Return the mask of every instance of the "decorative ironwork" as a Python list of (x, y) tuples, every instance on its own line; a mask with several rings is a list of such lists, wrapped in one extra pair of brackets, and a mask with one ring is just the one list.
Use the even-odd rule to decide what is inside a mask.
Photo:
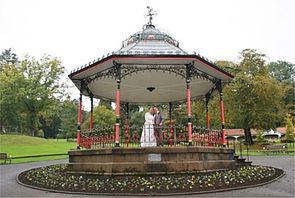
[(183, 78), (187, 78), (187, 70), (189, 70), (189, 79), (200, 78), (202, 78), (208, 80), (214, 84), (217, 82), (217, 79), (202, 72), (195, 67), (190, 65), (189, 69), (184, 65), (179, 64), (171, 65), (150, 64), (148, 65), (137, 65), (125, 64), (119, 65), (121, 64), (116, 63), (116, 65), (105, 70), (99, 72), (85, 79), (84, 81), (87, 85), (98, 79), (107, 78), (120, 79), (130, 75), (134, 73), (136, 73), (144, 71), (159, 71), (173, 73)]
[(194, 60), (193, 62), (187, 65), (186, 66), (186, 70), (187, 74), (186, 78), (190, 79), (199, 78), (199, 77), (204, 78), (210, 81), (214, 84), (217, 80), (216, 78), (210, 75), (203, 72), (195, 67), (194, 66)]
[[(104, 128), (95, 128), (91, 130), (85, 130), (81, 132), (81, 140), (80, 145), (85, 148), (89, 149), (96, 148), (115, 147), (115, 138), (114, 127), (106, 127)], [(222, 147), (222, 131), (218, 130), (214, 130), (196, 127), (193, 127), (192, 132), (192, 145), (197, 146), (203, 146)], [(181, 126), (171, 125), (169, 126), (162, 126), (162, 141), (165, 146), (188, 146), (188, 141), (187, 126)], [(140, 147), (140, 139), (142, 131), (142, 127), (128, 127), (128, 133), (126, 133), (126, 129), (122, 128), (120, 138), (120, 147)]]
[(85, 79), (85, 83), (86, 81), (88, 85), (89, 84), (95, 80), (97, 79), (106, 78), (112, 78), (116, 79), (117, 75), (117, 69), (114, 65), (113, 67), (111, 67), (107, 69), (97, 73)]
[(147, 6), (148, 12), (148, 13), (149, 14), (145, 15), (149, 17), (149, 20), (148, 25), (152, 25), (152, 20), (154, 15), (156, 15), (156, 12), (152, 10), (154, 9), (149, 6)]
[(122, 78), (123, 78), (133, 73), (137, 73), (143, 71), (161, 71), (165, 72), (174, 73), (184, 78), (185, 78), (185, 66), (183, 65), (161, 65), (157, 64), (153, 65), (131, 65), (123, 64), (121, 70), (122, 68)]

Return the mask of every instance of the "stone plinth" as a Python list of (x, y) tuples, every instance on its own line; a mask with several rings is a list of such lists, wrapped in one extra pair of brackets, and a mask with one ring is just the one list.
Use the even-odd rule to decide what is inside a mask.
[(233, 149), (209, 147), (151, 147), (147, 148), (110, 148), (91, 150), (79, 150), (69, 151), (69, 170), (76, 172), (93, 172), (103, 174), (135, 174), (140, 173), (185, 172), (213, 170), (231, 168), (235, 166), (234, 153)]

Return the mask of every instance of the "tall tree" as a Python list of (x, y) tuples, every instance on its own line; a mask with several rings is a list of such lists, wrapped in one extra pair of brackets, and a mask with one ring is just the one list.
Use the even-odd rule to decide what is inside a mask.
[(14, 130), (21, 130), (22, 124), (22, 117), (21, 113), (23, 112), (22, 99), (20, 92), (23, 90), (24, 81), (25, 79), (23, 74), (20, 70), (18, 66), (14, 65), (4, 64), (0, 73), (0, 105), (1, 111), (0, 116), (1, 124), (0, 122), (1, 128), (1, 132), (9, 131)]
[(281, 82), (284, 81), (289, 81), (287, 82), (294, 81), (295, 79), (295, 64), (289, 63), (291, 62), (283, 61), (277, 60), (279, 61), (274, 62), (270, 62), (268, 66), (270, 75), (276, 79)]
[(287, 115), (285, 119), (286, 125), (286, 129), (285, 138), (284, 138), (288, 143), (293, 142), (295, 141), (295, 134), (294, 127), (292, 122), (291, 117), (290, 115)]
[(14, 53), (13, 53), (11, 48), (7, 49), (6, 49), (1, 52), (0, 57), (0, 72), (2, 69), (3, 65), (8, 64), (16, 64), (18, 61), (18, 56)]
[[(8, 126), (12, 126), (13, 125), (17, 127), (19, 127), (20, 121), (20, 116), (17, 105), (12, 105), (17, 98), (14, 97), (10, 94), (8, 94), (16, 91), (13, 89), (17, 89), (17, 85), (16, 85), (15, 81), (19, 83), (22, 76), (15, 65), (18, 61), (18, 58), (16, 54), (12, 52), (11, 48), (2, 51), (0, 55), (0, 80), (1, 84), (0, 91), (0, 109), (1, 107), (0, 116), (0, 132), (4, 131), (4, 125)], [(10, 111), (6, 111), (7, 108)]]
[[(115, 113), (114, 110), (112, 110), (108, 108), (104, 105), (100, 105), (96, 107), (95, 107), (93, 111), (93, 124), (94, 128), (107, 127), (114, 127), (116, 119)], [(85, 121), (82, 126), (82, 128), (87, 129), (89, 129), (90, 123), (90, 117), (88, 117)]]
[(284, 89), (285, 93), (284, 98), (285, 109), (287, 113), (288, 113), (294, 118), (293, 122), (295, 123), (295, 64), (285, 61), (278, 61), (274, 62), (270, 62), (268, 66), (270, 75), (279, 81)]
[(236, 126), (244, 129), (246, 140), (246, 142), (252, 144), (253, 142), (250, 128), (265, 129), (275, 128), (277, 120), (281, 118), (281, 109), (283, 94), (283, 90), (279, 84), (269, 76), (268, 70), (264, 59), (265, 55), (259, 53), (255, 50), (249, 49), (241, 51), (241, 61), (239, 65), (240, 71), (236, 76), (233, 82), (225, 88), (225, 91), (228, 95), (228, 97), (231, 113)]
[[(70, 97), (66, 97), (68, 98), (60, 104), (59, 109), (59, 117), (61, 120), (61, 124), (59, 130), (59, 136), (65, 138), (75, 138), (76, 136), (77, 130), (76, 132), (77, 124), (77, 117), (79, 100), (71, 100)], [(84, 113), (82, 117), (82, 121), (86, 120), (85, 119), (85, 114), (87, 113)]]
[(25, 109), (27, 121), (29, 123), (30, 131), (34, 137), (37, 133), (39, 124), (38, 119), (39, 115), (44, 111), (50, 107), (56, 105), (55, 97), (63, 94), (62, 86), (63, 84), (60, 80), (61, 75), (64, 73), (64, 68), (58, 59), (50, 56), (46, 55), (38, 61), (34, 58), (27, 57), (24, 61), (21, 62), (21, 68), (22, 72), (25, 76), (24, 87), (21, 93)]

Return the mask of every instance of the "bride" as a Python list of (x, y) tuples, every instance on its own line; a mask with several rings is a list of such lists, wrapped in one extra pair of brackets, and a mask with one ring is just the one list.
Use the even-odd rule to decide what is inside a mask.
[(149, 112), (145, 113), (145, 122), (143, 127), (143, 131), (142, 132), (140, 141), (141, 143), (141, 147), (155, 147), (157, 146), (155, 134), (154, 136), (154, 125), (153, 127), (154, 122), (154, 118), (153, 113), (154, 115), (154, 109), (152, 108), (150, 108)]

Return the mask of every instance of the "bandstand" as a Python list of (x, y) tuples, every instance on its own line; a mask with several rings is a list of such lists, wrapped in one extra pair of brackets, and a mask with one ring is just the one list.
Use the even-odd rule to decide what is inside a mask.
[[(205, 58), (195, 54), (189, 54), (181, 49), (178, 42), (169, 35), (158, 30), (152, 23), (153, 12), (149, 11), (149, 22), (144, 26), (142, 31), (137, 32), (124, 41), (120, 50), (109, 54), (86, 65), (71, 73), (69, 77), (80, 91), (80, 99), (78, 117), (77, 141), (78, 149), (69, 151), (69, 166), (71, 171), (82, 172), (93, 172), (107, 174), (120, 174), (178, 172), (209, 170), (231, 168), (235, 166), (234, 151), (225, 147), (224, 116), (223, 97), (222, 90), (224, 84), (230, 82), (233, 76)], [(140, 147), (140, 140), (141, 130), (137, 130), (129, 126), (129, 106), (133, 104), (169, 104), (169, 114), (170, 123), (163, 127), (163, 138), (165, 142), (165, 147)], [(116, 124), (107, 128), (93, 128), (93, 102), (94, 98), (116, 102)], [(191, 121), (191, 100), (202, 97), (206, 98), (206, 130), (193, 125)], [(210, 129), (210, 119), (208, 105), (211, 96), (218, 93), (220, 97), (220, 120), (222, 124), (221, 129), (216, 130)], [(180, 102), (186, 103), (187, 111), (187, 126), (174, 126), (171, 121), (172, 104)], [(82, 95), (90, 97), (91, 101), (90, 124), (89, 129), (81, 129)], [(126, 108), (127, 116), (122, 116), (120, 110), (122, 107)], [(124, 126), (120, 125), (122, 117), (126, 117)]]

